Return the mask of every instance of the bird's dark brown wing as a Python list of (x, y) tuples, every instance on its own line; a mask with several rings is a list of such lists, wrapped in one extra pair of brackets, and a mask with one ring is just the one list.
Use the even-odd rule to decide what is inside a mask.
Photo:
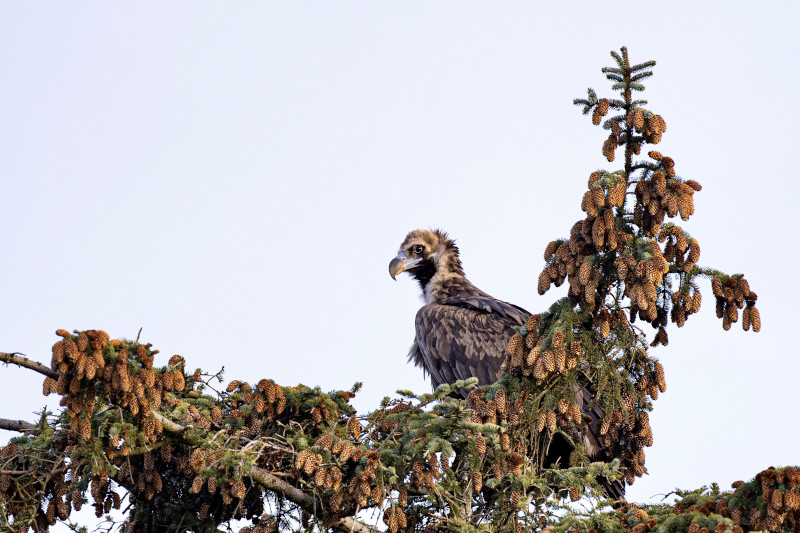
[(508, 341), (515, 332), (513, 327), (523, 325), (524, 310), (498, 300), (476, 296), (453, 297), (438, 303), (427, 304), (418, 311), (416, 318), (416, 338), (408, 359), (423, 367), (431, 377), (434, 386), (476, 376), (481, 384), (493, 384), (499, 377)]

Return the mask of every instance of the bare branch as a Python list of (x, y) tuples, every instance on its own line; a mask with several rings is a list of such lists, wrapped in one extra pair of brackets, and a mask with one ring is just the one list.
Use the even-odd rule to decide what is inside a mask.
[(4, 362), (10, 364), (15, 364), (19, 366), (28, 368), (54, 379), (58, 379), (60, 373), (41, 363), (31, 360), (16, 352), (12, 353), (4, 353), (0, 352), (0, 362)]
[(35, 427), (35, 425), (29, 422), (22, 420), (15, 420), (0, 418), (0, 429), (21, 432), (29, 431)]

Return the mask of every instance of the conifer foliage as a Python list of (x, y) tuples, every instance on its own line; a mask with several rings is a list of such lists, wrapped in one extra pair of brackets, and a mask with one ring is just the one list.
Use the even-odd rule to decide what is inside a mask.
[[(676, 174), (674, 160), (653, 150), (638, 159), (646, 144), (659, 144), (667, 123), (632, 95), (642, 92), (653, 62), (630, 66), (625, 48), (612, 54), (617, 66), (604, 70), (619, 98), (598, 98), (594, 91), (577, 103), (610, 133), (601, 151), (610, 163), (623, 151), (624, 168), (591, 172), (581, 207), (585, 214), (564, 238), (548, 243), (538, 291), (569, 281), (569, 295), (532, 317), (509, 342), (504, 377), (493, 386), (475, 387), (476, 379), (439, 387), (434, 393), (418, 395), (404, 390), (369, 414), (359, 415), (349, 403), (360, 387), (327, 393), (301, 385), (287, 388), (267, 379), (233, 380), (221, 391), (222, 375), (187, 370), (187, 360), (175, 355), (158, 367), (158, 351), (148, 344), (111, 337), (103, 331), (58, 331), (49, 367), (13, 354), (0, 354), (0, 359), (44, 374), (43, 393), (61, 396), (59, 413), (42, 412), (37, 423), (0, 423), (21, 433), (0, 450), (0, 526), (4, 531), (43, 531), (85, 505), (93, 505), (98, 518), (113, 509), (124, 509), (125, 520), (117, 525), (123, 532), (214, 531), (236, 519), (242, 532), (329, 531), (375, 532), (377, 519), (391, 532), (648, 531), (662, 525), (665, 531), (799, 530), (800, 476), (794, 468), (768, 469), (730, 493), (713, 489), (681, 494), (675, 506), (638, 506), (619, 501), (615, 510), (603, 510), (606, 494), (617, 495), (621, 480), (631, 483), (645, 472), (645, 449), (655, 442), (648, 413), (666, 386), (664, 367), (649, 354), (652, 347), (668, 344), (667, 329), (674, 323), (679, 327), (701, 307), (700, 280), (708, 277), (725, 330), (741, 317), (744, 328), (761, 329), (755, 296), (742, 274), (728, 275), (699, 265), (700, 243), (670, 219), (687, 220), (694, 212), (693, 196), (701, 186)], [(566, 505), (585, 497), (597, 506), (583, 515)], [(469, 389), (466, 400), (453, 392)]]
[(718, 315), (726, 331), (738, 320), (741, 308), (743, 329), (761, 330), (760, 315), (755, 305), (757, 297), (742, 274), (729, 275), (699, 265), (700, 243), (680, 226), (668, 220), (678, 217), (687, 222), (694, 213), (694, 193), (701, 190), (701, 185), (693, 179), (683, 179), (676, 174), (674, 159), (655, 150), (649, 150), (645, 159), (637, 159), (648, 146), (659, 144), (667, 128), (665, 119), (644, 107), (648, 101), (633, 98), (634, 94), (644, 91), (643, 80), (652, 75), (653, 61), (630, 66), (626, 48), (621, 48), (621, 54), (611, 52), (618, 66), (602, 69), (620, 97), (600, 100), (590, 88), (586, 99), (575, 99), (574, 104), (583, 106), (584, 114), (592, 113), (592, 123), (610, 131), (601, 151), (609, 162), (613, 162), (619, 149), (624, 148), (624, 168), (613, 172), (601, 170), (591, 173), (581, 206), (587, 217), (574, 224), (568, 239), (550, 242), (544, 254), (548, 265), (539, 278), (539, 291), (542, 295), (552, 283), (559, 285), (567, 278), (570, 282), (570, 296), (578, 296), (603, 332), (607, 331), (608, 305), (620, 307), (619, 302), (625, 299), (632, 323), (637, 317), (650, 323), (658, 331), (652, 345), (668, 343), (666, 328), (669, 321), (681, 328), (690, 315), (699, 311), (702, 299), (697, 280), (702, 277), (710, 278)]
[[(667, 128), (664, 118), (645, 107), (647, 101), (633, 96), (644, 91), (643, 80), (652, 75), (653, 61), (631, 66), (625, 48), (611, 54), (617, 65), (603, 69), (618, 97), (601, 98), (590, 88), (586, 99), (575, 99), (596, 126), (601, 124), (609, 133), (602, 146), (602, 153), (610, 163), (622, 152), (622, 169), (592, 171), (580, 206), (586, 216), (573, 225), (568, 237), (549, 242), (544, 251), (546, 265), (538, 277), (538, 293), (543, 294), (553, 285), (569, 282), (568, 297), (554, 305), (548, 313), (533, 316), (524, 329), (509, 343), (509, 369), (518, 376), (534, 378), (527, 388), (542, 391), (535, 427), (541, 430), (556, 411), (563, 437), (569, 436), (577, 449), (588, 438), (598, 439), (601, 450), (591, 458), (621, 461), (619, 472), (629, 485), (646, 471), (644, 448), (653, 445), (654, 438), (648, 414), (659, 395), (667, 390), (663, 365), (649, 354), (649, 348), (668, 344), (668, 325), (683, 326), (690, 315), (699, 311), (702, 300), (699, 281), (708, 277), (717, 303), (717, 314), (726, 330), (741, 316), (744, 329), (760, 330), (760, 315), (755, 305), (757, 297), (742, 274), (729, 275), (700, 265), (700, 242), (671, 219), (686, 221), (694, 214), (694, 194), (702, 188), (696, 180), (681, 178), (676, 172), (674, 159), (646, 146), (660, 143)], [(594, 401), (572, 407), (572, 390), (585, 389)], [(539, 450), (528, 450), (529, 455), (544, 457), (554, 434), (551, 430), (549, 437), (539, 441)], [(637, 323), (649, 324), (654, 332), (651, 341)], [(647, 158), (638, 157), (647, 149)]]

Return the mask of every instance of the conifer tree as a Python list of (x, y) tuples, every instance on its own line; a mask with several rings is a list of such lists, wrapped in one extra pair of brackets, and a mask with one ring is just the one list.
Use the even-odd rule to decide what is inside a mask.
[[(305, 386), (282, 386), (269, 379), (234, 380), (218, 391), (223, 376), (190, 369), (185, 358), (173, 355), (165, 364), (151, 344), (113, 338), (103, 330), (58, 331), (49, 367), (13, 353), (0, 354), (0, 359), (44, 374), (43, 393), (61, 396), (59, 412), (43, 411), (35, 423), (0, 421), (0, 427), (21, 432), (0, 450), (0, 528), (13, 531), (43, 531), (85, 505), (92, 505), (98, 517), (125, 505), (124, 532), (215, 531), (237, 519), (243, 532), (312, 531), (379, 531), (364, 518), (377, 511), (389, 531), (495, 532), (544, 531), (689, 531), (798, 530), (800, 526), (800, 473), (795, 468), (768, 469), (726, 493), (715, 487), (680, 494), (677, 504), (640, 506), (606, 498), (622, 480), (629, 484), (645, 472), (645, 449), (655, 442), (648, 414), (666, 386), (664, 367), (649, 353), (655, 346), (668, 344), (667, 329), (681, 326), (701, 308), (701, 281), (708, 278), (724, 330), (741, 318), (744, 329), (761, 329), (756, 297), (745, 278), (699, 265), (700, 243), (671, 219), (687, 220), (694, 212), (693, 195), (701, 189), (697, 182), (678, 177), (673, 159), (645, 146), (659, 144), (667, 123), (633, 95), (641, 93), (654, 61), (631, 66), (625, 48), (612, 54), (617, 66), (603, 69), (619, 97), (599, 99), (594, 91), (574, 102), (609, 132), (601, 152), (612, 163), (622, 149), (622, 169), (591, 172), (581, 206), (585, 214), (564, 237), (547, 244), (538, 292), (568, 281), (570, 293), (543, 313), (532, 315), (509, 343), (503, 378), (493, 386), (475, 387), (475, 379), (442, 386), (428, 395), (403, 391), (362, 416), (349, 403), (360, 387), (327, 393)], [(590, 510), (578, 512), (567, 504), (583, 498)], [(570, 448), (569, 457), (552, 457), (556, 445)], [(472, 389), (465, 400), (450, 395), (458, 388)]]

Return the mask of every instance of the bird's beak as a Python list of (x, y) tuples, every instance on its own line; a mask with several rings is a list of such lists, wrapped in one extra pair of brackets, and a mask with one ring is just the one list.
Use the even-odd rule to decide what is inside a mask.
[(421, 260), (421, 258), (416, 258), (408, 259), (402, 251), (389, 263), (389, 272), (391, 277), (396, 280), (396, 276), (402, 272), (416, 267)]

